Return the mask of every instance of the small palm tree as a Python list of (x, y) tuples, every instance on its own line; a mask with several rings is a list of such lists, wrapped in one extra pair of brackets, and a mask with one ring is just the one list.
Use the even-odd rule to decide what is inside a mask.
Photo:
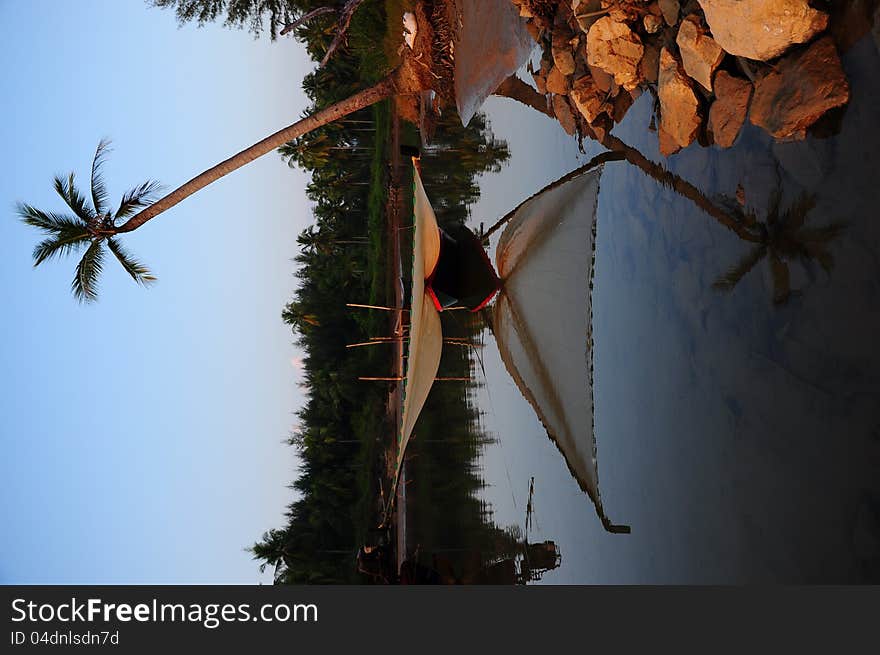
[(54, 188), (70, 209), (73, 215), (45, 212), (25, 203), (18, 203), (17, 213), (25, 223), (42, 231), (47, 237), (36, 246), (33, 252), (34, 267), (52, 258), (85, 250), (77, 266), (71, 286), (74, 296), (81, 302), (96, 301), (98, 279), (103, 268), (106, 246), (132, 278), (141, 285), (148, 285), (156, 279), (147, 268), (124, 249), (116, 236), (117, 224), (152, 203), (161, 186), (155, 181), (147, 181), (124, 194), (117, 209), (112, 212), (101, 171), (110, 142), (103, 139), (98, 146), (92, 163), (90, 185), (91, 204), (76, 186), (74, 172), (67, 177), (55, 176)]
[(712, 285), (719, 291), (730, 291), (764, 258), (768, 259), (774, 287), (773, 298), (775, 304), (784, 304), (791, 295), (789, 263), (798, 259), (807, 266), (817, 261), (826, 273), (831, 273), (834, 261), (828, 245), (843, 232), (844, 225), (838, 221), (819, 227), (805, 227), (807, 216), (815, 206), (815, 195), (802, 194), (786, 211), (781, 211), (781, 195), (778, 191), (772, 196), (765, 223), (760, 224), (763, 238), (733, 266)]

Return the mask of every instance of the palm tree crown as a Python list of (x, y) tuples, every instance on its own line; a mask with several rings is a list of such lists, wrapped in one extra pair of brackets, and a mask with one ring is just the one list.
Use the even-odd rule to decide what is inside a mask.
[(109, 147), (109, 141), (103, 139), (98, 146), (92, 163), (90, 183), (91, 204), (75, 185), (75, 175), (71, 172), (67, 178), (60, 176), (54, 178), (54, 188), (68, 206), (73, 215), (45, 212), (25, 203), (18, 203), (17, 212), (23, 222), (42, 231), (47, 237), (36, 246), (33, 252), (34, 267), (50, 259), (85, 250), (77, 266), (71, 286), (74, 295), (80, 302), (90, 302), (97, 299), (99, 277), (103, 267), (105, 255), (105, 245), (136, 282), (146, 286), (156, 280), (148, 269), (123, 248), (116, 235), (118, 221), (125, 219), (152, 203), (161, 188), (156, 181), (147, 181), (124, 194), (116, 211), (112, 211), (108, 201), (108, 195), (101, 170)]
[[(830, 274), (834, 263), (830, 248), (830, 243), (843, 232), (845, 225), (840, 222), (832, 222), (824, 226), (810, 227), (805, 225), (809, 214), (815, 207), (815, 196), (807, 194), (802, 195), (785, 210), (781, 209), (781, 193), (778, 188), (771, 198), (765, 223), (759, 225), (762, 235), (761, 240), (726, 273), (716, 280), (713, 287), (721, 291), (730, 291), (764, 258), (768, 258), (773, 284), (773, 299), (775, 304), (784, 304), (792, 294), (790, 279), (789, 263), (798, 260), (808, 266), (815, 260), (826, 273)], [(756, 218), (751, 214), (749, 222), (756, 225)]]

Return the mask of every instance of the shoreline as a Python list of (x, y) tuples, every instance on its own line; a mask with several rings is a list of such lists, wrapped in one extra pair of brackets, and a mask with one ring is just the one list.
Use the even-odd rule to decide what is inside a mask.
[[(388, 297), (394, 307), (403, 307), (404, 301), (400, 237), (401, 213), (405, 205), (402, 190), (402, 163), (400, 153), (400, 117), (396, 101), (392, 101), (391, 122), (391, 134), (387, 210), (387, 236), (391, 251), (391, 265), (388, 278), (390, 286)], [(392, 542), (394, 547), (395, 578), (407, 554), (406, 509), (406, 471), (404, 466), (396, 492), (395, 505), (391, 522), (393, 534)], [(386, 423), (392, 428), (385, 452), (385, 465), (386, 481), (392, 481), (397, 453), (397, 433), (400, 425), (402, 405), (402, 383), (396, 383), (388, 395), (386, 411)], [(391, 376), (402, 377), (404, 372), (403, 360), (404, 344), (400, 341), (395, 343), (392, 350)], [(389, 322), (390, 334), (402, 335), (403, 317), (402, 312), (392, 312)]]

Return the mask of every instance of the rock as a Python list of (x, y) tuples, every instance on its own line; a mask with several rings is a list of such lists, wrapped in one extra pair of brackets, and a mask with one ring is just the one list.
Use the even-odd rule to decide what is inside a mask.
[(599, 67), (588, 65), (590, 71), (597, 88), (607, 93), (611, 88), (613, 80), (612, 76)]
[(554, 95), (552, 98), (552, 104), (555, 115), (564, 130), (570, 136), (574, 136), (577, 130), (576, 121), (566, 96)]
[(827, 27), (829, 17), (825, 13), (812, 9), (806, 0), (699, 0), (714, 39), (725, 50), (734, 55), (764, 61), (779, 56), (792, 45), (807, 42)]
[(640, 66), (640, 74), (648, 83), (655, 83), (658, 81), (660, 46), (659, 44), (650, 44), (645, 47), (644, 54)]
[(663, 26), (663, 19), (652, 14), (646, 14), (643, 18), (643, 24), (645, 29), (648, 34), (654, 34), (659, 31)]
[(674, 138), (669, 133), (665, 131), (661, 124), (658, 130), (658, 140), (660, 153), (665, 156), (668, 156), (677, 152), (681, 149), (681, 147)]
[(592, 77), (586, 76), (575, 81), (570, 92), (570, 98), (575, 107), (579, 112), (591, 125), (601, 113), (607, 113), (608, 107), (605, 101), (606, 93), (600, 90), (596, 85)]
[(664, 47), (660, 52), (658, 84), (658, 94), (660, 103), (661, 121), (659, 130), (660, 140), (660, 150), (663, 155), (668, 156), (689, 145), (695, 138), (701, 123), (698, 100), (692, 88), (689, 78), (681, 72), (678, 60)]
[(709, 36), (695, 18), (689, 17), (681, 22), (676, 41), (679, 49), (685, 71), (690, 77), (698, 82), (708, 91), (712, 92), (712, 78), (715, 71), (724, 58), (725, 53), (719, 45)]
[(588, 63), (604, 70), (613, 76), (616, 82), (628, 90), (635, 88), (640, 82), (639, 65), (643, 55), (644, 49), (640, 39), (625, 23), (614, 21), (609, 15), (601, 18), (592, 25), (587, 35), (587, 47)]
[(575, 62), (570, 43), (572, 35), (567, 29), (561, 26), (554, 27), (552, 38), (551, 54), (555, 65), (564, 75), (571, 75), (575, 69)]
[(563, 74), (558, 68), (554, 66), (547, 75), (546, 82), (546, 88), (547, 92), (562, 95), (567, 95), (569, 90), (570, 83), (568, 77)]
[(528, 21), (526, 24), (526, 28), (532, 38), (536, 43), (540, 43), (542, 37), (543, 31), (541, 27), (537, 23), (533, 21)]
[(613, 126), (610, 118), (605, 114), (599, 114), (595, 123), (590, 124), (590, 127), (594, 133), (597, 141), (602, 142), (610, 131)]
[(679, 0), (659, 0), (659, 6), (665, 21), (670, 26), (675, 25), (678, 21), (680, 7)]
[(533, 72), (532, 74), (535, 84), (537, 91), (544, 96), (547, 92), (546, 76), (542, 75), (537, 72)]
[(586, 34), (590, 28), (601, 16), (595, 13), (602, 10), (601, 0), (572, 0), (572, 9), (577, 23), (581, 31)]
[(714, 88), (716, 99), (710, 107), (708, 119), (708, 129), (712, 133), (715, 143), (721, 147), (726, 148), (732, 146), (745, 121), (752, 92), (752, 86), (749, 81), (733, 77), (725, 71), (720, 71), (716, 76)]
[(756, 81), (750, 117), (752, 123), (760, 126), (778, 139), (803, 139), (807, 129), (829, 110), (846, 104), (850, 96), (849, 86), (833, 41), (830, 36), (825, 36), (812, 44), (809, 48), (792, 54), (778, 62), (775, 69)]
[(612, 112), (612, 117), (615, 123), (620, 123), (623, 119), (626, 113), (632, 105), (634, 101), (633, 96), (625, 92), (624, 93), (620, 93), (614, 98)]

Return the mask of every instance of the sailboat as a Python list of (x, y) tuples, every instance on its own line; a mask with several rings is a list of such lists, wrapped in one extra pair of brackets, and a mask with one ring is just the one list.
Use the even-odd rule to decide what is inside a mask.
[[(507, 224), (496, 249), (497, 276), (486, 257), (479, 238), (459, 240), (459, 248), (442, 247), (449, 237), (440, 229), (423, 186), (415, 158), (413, 266), (408, 355), (394, 485), (396, 489), (409, 441), (439, 368), (443, 342), (440, 313), (466, 295), (471, 312), (486, 306), (500, 289), (492, 313), (492, 327), (504, 365), (563, 456), (574, 479), (592, 501), (604, 528), (611, 533), (630, 533), (629, 526), (615, 524), (607, 517), (600, 497), (593, 409), (593, 349), (591, 309), (599, 185), (604, 161), (619, 157), (614, 154), (557, 181), (520, 205), (503, 219)], [(446, 268), (460, 273), (436, 275)]]
[(443, 341), (440, 312), (454, 307), (476, 312), (486, 306), (492, 299), (500, 286), (500, 282), (478, 238), (466, 228), (444, 230), (440, 228), (421, 179), (419, 160), (413, 157), (414, 181), (414, 227), (409, 331), (406, 372), (403, 381), (402, 418), (398, 436), (396, 466), (390, 502), (393, 502), (407, 447), (412, 437), (416, 422), (436, 378), (440, 363)]
[(492, 312), (492, 328), (503, 363), (522, 394), (531, 405), (552, 440), (562, 454), (572, 476), (592, 501), (604, 528), (611, 533), (630, 533), (629, 526), (615, 524), (607, 517), (599, 491), (597, 448), (594, 426), (592, 298), (599, 184), (604, 167), (600, 164), (549, 186), (523, 203), (511, 213), (496, 249), (496, 265), (503, 285)]

